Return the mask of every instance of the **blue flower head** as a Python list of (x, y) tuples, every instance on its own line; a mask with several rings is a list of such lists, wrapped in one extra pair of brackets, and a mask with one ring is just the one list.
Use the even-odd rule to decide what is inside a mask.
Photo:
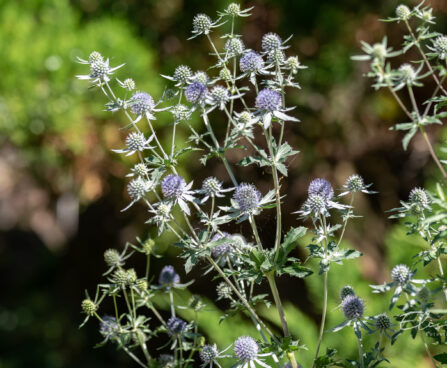
[(257, 358), (259, 349), (258, 345), (252, 337), (248, 336), (241, 336), (235, 341), (234, 346), (234, 351), (236, 356), (239, 360), (243, 362), (247, 362), (252, 361)]
[(358, 297), (354, 295), (348, 295), (348, 296), (344, 298), (341, 304), (341, 307), (343, 311), (346, 318), (346, 319), (350, 320), (354, 320), (358, 319), (362, 317), (364, 312), (364, 304), (362, 300)]
[(164, 266), (160, 273), (159, 278), (159, 284), (165, 286), (170, 286), (175, 285), (180, 283), (180, 279), (179, 275), (175, 272), (174, 267), (170, 265), (166, 265), (168, 266)]
[(233, 198), (236, 202), (241, 210), (244, 212), (249, 212), (254, 210), (258, 208), (261, 198), (261, 194), (254, 185), (246, 183), (241, 183), (236, 189)]
[(270, 89), (266, 88), (259, 92), (256, 98), (255, 105), (258, 109), (262, 111), (271, 112), (276, 111), (280, 109), (282, 101), (280, 93)]
[(240, 68), (242, 72), (247, 73), (254, 73), (258, 72), (264, 67), (264, 63), (262, 57), (257, 53), (253, 51), (249, 51), (242, 56), (240, 60)]
[(185, 92), (185, 96), (187, 100), (191, 103), (197, 103), (203, 100), (206, 96), (207, 89), (205, 85), (203, 83), (197, 82), (193, 82), (186, 88)]
[(222, 239), (226, 239), (229, 241), (226, 241), (212, 248), (211, 253), (214, 258), (218, 258), (229, 255), (231, 252), (233, 248), (231, 242), (231, 236), (228, 232), (224, 232), (221, 234), (217, 233), (212, 237), (211, 241), (217, 241)]
[(132, 97), (130, 99), (130, 109), (133, 114), (137, 115), (141, 115), (146, 112), (150, 111), (154, 106), (154, 101), (153, 99), (148, 93), (139, 91), (139, 92), (134, 93)]
[(184, 192), (186, 186), (186, 182), (181, 176), (173, 174), (169, 174), (162, 180), (161, 187), (162, 193), (165, 198), (180, 198)]
[(187, 323), (181, 319), (177, 317), (171, 317), (167, 322), (168, 333), (171, 335), (178, 335), (180, 334), (186, 329)]
[(330, 183), (326, 180), (321, 178), (318, 178), (313, 180), (310, 184), (308, 188), (308, 192), (309, 196), (318, 195), (322, 196), (324, 199), (329, 200), (333, 198), (334, 194), (334, 193), (333, 189)]

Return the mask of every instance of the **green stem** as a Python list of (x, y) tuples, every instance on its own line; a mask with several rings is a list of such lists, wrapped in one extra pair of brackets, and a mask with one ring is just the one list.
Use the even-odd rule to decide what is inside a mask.
[(312, 367), (315, 367), (315, 363), (318, 357), (318, 355), (322, 340), (324, 333), (324, 329), (326, 317), (327, 310), (328, 290), (328, 271), (324, 273), (324, 281), (323, 308), (321, 321), (320, 326), (319, 338), (318, 339), (316, 350)]
[(358, 344), (359, 359), (361, 368), (364, 368), (363, 351), (361, 339), (356, 335)]

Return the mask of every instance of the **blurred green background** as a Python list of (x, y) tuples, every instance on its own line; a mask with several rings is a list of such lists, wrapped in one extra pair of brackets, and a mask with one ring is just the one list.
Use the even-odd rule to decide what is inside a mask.
[[(190, 34), (192, 18), (198, 11), (213, 15), (228, 6), (229, 1), (167, 0), (0, 0), (0, 166), (0, 368), (42, 366), (47, 368), (78, 367), (133, 367), (134, 363), (111, 346), (96, 350), (92, 348), (101, 339), (94, 321), (81, 330), (77, 328), (82, 319), (79, 305), (86, 289), (93, 291), (105, 269), (102, 259), (103, 251), (112, 247), (119, 249), (137, 236), (145, 237), (151, 230), (142, 225), (148, 216), (143, 207), (135, 206), (124, 214), (119, 211), (126, 205), (125, 176), (131, 161), (125, 161), (110, 150), (122, 146), (123, 115), (104, 112), (102, 95), (76, 79), (73, 75), (86, 73), (86, 67), (75, 63), (76, 56), (87, 58), (91, 51), (96, 50), (111, 58), (112, 65), (127, 63), (117, 75), (122, 79), (133, 77), (139, 88), (159, 97), (166, 83), (158, 74), (170, 74), (178, 64), (188, 64), (195, 70), (205, 69), (211, 62), (205, 40), (186, 41)], [(422, 246), (416, 238), (408, 238), (400, 225), (388, 220), (385, 211), (398, 205), (414, 186), (423, 186), (436, 172), (421, 138), (415, 138), (406, 152), (401, 148), (400, 135), (387, 129), (404, 118), (391, 96), (384, 92), (375, 93), (363, 75), (368, 65), (351, 62), (350, 56), (359, 53), (360, 40), (375, 42), (388, 33), (391, 45), (396, 45), (402, 35), (401, 26), (378, 21), (392, 13), (398, 2), (393, 0), (362, 1), (358, 0), (260, 0), (242, 3), (243, 7), (254, 6), (253, 16), (238, 26), (247, 47), (258, 49), (263, 33), (274, 31), (285, 37), (294, 34), (289, 52), (310, 68), (300, 72), (302, 90), (289, 93), (288, 105), (297, 105), (296, 114), (303, 123), (289, 127), (286, 136), (290, 144), (302, 152), (290, 164), (290, 175), (282, 188), (288, 195), (284, 208), (285, 215), (294, 211), (304, 202), (308, 183), (316, 176), (328, 178), (338, 188), (351, 173), (357, 172), (380, 193), (374, 196), (358, 198), (357, 211), (365, 218), (355, 220), (348, 229), (347, 242), (365, 254), (360, 260), (350, 262), (330, 274), (330, 311), (337, 306), (339, 289), (348, 281), (366, 301), (368, 314), (379, 313), (386, 308), (390, 295), (373, 297), (367, 285), (371, 283), (380, 283), (387, 279), (390, 267), (398, 262), (412, 263), (411, 256)], [(313, 352), (321, 310), (322, 279), (313, 275), (305, 281), (280, 278), (279, 287), (284, 297), (292, 332), (310, 349), (300, 354), (299, 361), (307, 368)], [(203, 332), (224, 348), (250, 324), (241, 317), (228, 320), (218, 327), (218, 309), (226, 306), (222, 303), (204, 313), (200, 320)], [(155, 276), (166, 261), (176, 264), (183, 280), (197, 279), (190, 291), (214, 300), (215, 292), (198, 270), (186, 276), (169, 243), (163, 240), (157, 246), (169, 259), (155, 262), (153, 269)], [(406, 336), (393, 350), (391, 367), (429, 367), (420, 344)], [(204, 169), (197, 160), (187, 159), (181, 171), (197, 181), (212, 174), (225, 179), (223, 168), (216, 160)], [(342, 338), (329, 334), (322, 345), (334, 345), (344, 356), (354, 358), (356, 353), (352, 332), (342, 331)], [(245, 168), (239, 172), (241, 180), (258, 183), (264, 192), (271, 185), (269, 176), (257, 168)], [(258, 220), (263, 240), (269, 242), (275, 224), (274, 211), (265, 211)], [(437, 30), (445, 32), (447, 5), (443, 0), (425, 2), (432, 5), (438, 18)], [(164, 138), (169, 134), (169, 121), (163, 113), (155, 123)], [(327, 326), (342, 322), (340, 313), (332, 312)], [(271, 309), (261, 313), (274, 324), (279, 323)], [(297, 224), (295, 217), (286, 215), (284, 229)], [(425, 98), (433, 86), (428, 85), (417, 91)], [(236, 151), (228, 156), (231, 162), (237, 162), (241, 153)], [(435, 140), (439, 131), (429, 131)], [(245, 228), (234, 228), (239, 232), (248, 233)]]

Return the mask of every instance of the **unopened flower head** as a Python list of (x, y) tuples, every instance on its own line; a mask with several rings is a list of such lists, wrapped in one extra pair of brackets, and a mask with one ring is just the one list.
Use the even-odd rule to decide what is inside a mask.
[(209, 78), (206, 72), (202, 71), (198, 71), (196, 72), (195, 72), (192, 78), (191, 77), (192, 81), (201, 83), (206, 86), (209, 81)]
[(291, 56), (289, 57), (288, 57), (285, 63), (287, 68), (294, 74), (301, 68), (302, 68), (301, 64), (299, 61), (299, 60), (298, 56)]
[(396, 15), (399, 19), (404, 20), (406, 20), (410, 18), (411, 12), (409, 8), (405, 5), (399, 5), (396, 9)]
[(149, 172), (149, 170), (147, 166), (143, 163), (136, 163), (132, 169), (132, 173), (137, 176), (143, 177), (143, 178), (147, 176)]
[(422, 207), (426, 207), (430, 204), (430, 200), (428, 195), (424, 188), (413, 188), (410, 193), (409, 198), (410, 203), (416, 205), (418, 205)]
[(237, 16), (240, 12), (240, 5), (236, 3), (230, 3), (225, 11), (229, 14), (233, 16)]
[(232, 252), (233, 248), (231, 240), (231, 236), (230, 234), (226, 232), (222, 232), (222, 234), (218, 233), (217, 233), (212, 237), (211, 242), (215, 242), (219, 240), (225, 241), (221, 243), (211, 249), (211, 253), (214, 258), (218, 258), (227, 256)]
[(437, 53), (439, 54), (438, 57), (443, 60), (447, 58), (447, 36), (445, 36), (444, 35), (436, 38), (433, 42), (433, 46)]
[(106, 264), (110, 267), (114, 267), (121, 266), (122, 264), (122, 260), (121, 256), (117, 250), (115, 249), (107, 249), (104, 253), (104, 259)]
[(153, 99), (148, 93), (139, 91), (139, 92), (134, 93), (132, 97), (130, 99), (130, 109), (133, 114), (137, 115), (141, 115), (153, 109), (154, 105), (154, 101)]
[(107, 61), (99, 60), (98, 61), (92, 62), (90, 65), (90, 77), (93, 78), (102, 78), (106, 76), (109, 72), (109, 66)]
[(240, 361), (244, 362), (248, 362), (254, 360), (258, 355), (259, 348), (257, 343), (252, 337), (248, 336), (240, 336), (234, 343), (234, 351), (236, 356)]
[(309, 184), (308, 191), (309, 197), (316, 195), (321, 195), (324, 199), (329, 200), (333, 198), (334, 194), (333, 188), (332, 187), (330, 183), (325, 179), (321, 178), (319, 178), (312, 180), (313, 181)]
[(124, 80), (122, 84), (122, 87), (129, 91), (131, 91), (135, 89), (135, 83), (133, 79), (129, 78), (128, 78)]
[(217, 178), (213, 177), (208, 177), (203, 181), (202, 186), (202, 190), (205, 194), (206, 195), (210, 197), (214, 197), (220, 194), (222, 190), (222, 184)]
[(343, 299), (341, 305), (341, 307), (343, 311), (346, 318), (346, 319), (350, 320), (354, 320), (358, 319), (362, 317), (364, 312), (364, 304), (362, 300), (358, 297), (354, 295), (349, 295)]
[(264, 52), (269, 52), (279, 48), (282, 46), (282, 41), (280, 37), (276, 34), (274, 33), (268, 33), (263, 36), (261, 45)]
[(98, 52), (96, 51), (94, 51), (89, 55), (88, 62), (91, 64), (98, 62), (103, 62), (104, 60), (103, 56)]
[(189, 81), (192, 76), (192, 72), (191, 68), (185, 65), (180, 65), (175, 69), (173, 77), (175, 81), (179, 82), (181, 84), (185, 84)]
[(232, 57), (240, 55), (244, 51), (245, 47), (243, 42), (238, 38), (229, 38), (226, 42), (224, 48), (227, 53), (227, 57)]
[(93, 316), (96, 312), (98, 308), (98, 306), (90, 299), (84, 299), (81, 304), (81, 309), (82, 307), (83, 312), (89, 316)]
[(400, 285), (404, 285), (408, 283), (410, 280), (412, 276), (411, 269), (410, 271), (409, 267), (403, 264), (399, 264), (394, 267), (391, 272), (391, 277), (394, 281)]
[(165, 198), (180, 198), (183, 194), (185, 190), (186, 184), (185, 180), (181, 176), (173, 174), (169, 174), (162, 180), (161, 187), (162, 193)]
[(186, 88), (185, 92), (185, 96), (187, 100), (191, 103), (197, 103), (203, 100), (206, 96), (207, 90), (206, 85), (202, 83), (197, 81), (192, 83)]
[(227, 89), (222, 86), (217, 86), (213, 87), (210, 93), (211, 99), (217, 104), (222, 106), (226, 104), (229, 100), (230, 99), (230, 95)]
[(145, 150), (147, 142), (147, 141), (143, 133), (134, 131), (133, 131), (126, 137), (125, 142), (130, 151), (141, 151)]
[(219, 73), (219, 77), (223, 80), (227, 82), (231, 81), (233, 77), (229, 69), (225, 67), (226, 68), (221, 69)]
[(218, 297), (218, 299), (231, 299), (232, 293), (233, 293), (231, 288), (227, 283), (223, 282), (222, 282), (218, 284), (216, 290)]
[(328, 206), (327, 200), (323, 195), (319, 194), (314, 194), (309, 196), (304, 205), (305, 208), (311, 213), (316, 216), (320, 216), (319, 215), (327, 212)]
[(160, 273), (159, 278), (159, 284), (163, 286), (172, 286), (180, 283), (180, 277), (175, 271), (173, 266), (169, 265), (165, 266), (164, 266)]
[(391, 328), (391, 321), (388, 315), (384, 313), (377, 316), (376, 315), (375, 322), (375, 327), (380, 331), (384, 331), (390, 328)]
[(128, 276), (126, 270), (119, 268), (120, 269), (116, 269), (112, 276), (112, 279), (115, 284), (121, 287), (125, 287), (128, 283)]
[(247, 73), (256, 73), (263, 69), (264, 65), (264, 62), (261, 56), (257, 53), (253, 51), (248, 51), (241, 57), (240, 62), (240, 68), (242, 72)]
[(400, 66), (399, 71), (401, 76), (402, 82), (409, 84), (411, 84), (415, 81), (417, 76), (416, 72), (413, 67), (409, 64), (404, 64)]
[(271, 112), (281, 109), (282, 98), (280, 93), (271, 89), (265, 88), (259, 92), (256, 98), (255, 104), (258, 109), (262, 111)]
[(176, 122), (185, 121), (190, 119), (191, 113), (189, 109), (184, 105), (180, 104), (179, 104), (175, 106), (174, 107), (171, 111), (172, 114)]
[(149, 191), (150, 187), (150, 183), (141, 177), (139, 177), (129, 182), (127, 189), (129, 196), (133, 201), (136, 201), (145, 196), (145, 194)]
[(347, 180), (345, 186), (349, 192), (353, 193), (354, 192), (358, 192), (363, 190), (365, 186), (364, 181), (362, 177), (356, 174), (352, 174)]
[(202, 362), (208, 364), (213, 362), (218, 356), (219, 352), (218, 352), (216, 344), (212, 345), (207, 344), (209, 345), (204, 345), (199, 353), (200, 358)]
[(377, 43), (372, 46), (372, 55), (376, 58), (381, 60), (385, 58), (387, 55), (387, 50), (386, 46), (382, 43)]
[(258, 208), (261, 198), (261, 194), (254, 185), (246, 183), (241, 183), (236, 189), (233, 198), (238, 205), (240, 210), (244, 212), (250, 212)]
[(208, 15), (204, 14), (197, 14), (193, 19), (193, 32), (199, 34), (208, 34), (213, 22), (211, 19)]
[(282, 49), (278, 48), (276, 48), (268, 53), (268, 60), (273, 63), (277, 65), (280, 65), (284, 63), (286, 57), (285, 54)]
[(343, 300), (348, 296), (351, 295), (351, 296), (355, 295), (355, 293), (353, 287), (349, 285), (347, 285), (342, 288), (340, 292), (340, 299)]
[(169, 334), (172, 335), (178, 335), (182, 333), (186, 328), (187, 327), (187, 323), (183, 320), (181, 318), (175, 317), (171, 317), (167, 322), (167, 326)]
[(245, 125), (249, 123), (253, 119), (253, 115), (248, 111), (243, 111), (243, 112), (239, 114), (239, 119), (238, 117), (239, 122)]
[(117, 322), (115, 317), (109, 316), (108, 317), (107, 315), (102, 317), (102, 321), (100, 323), (100, 331), (101, 335), (107, 339), (109, 339), (115, 337), (119, 331), (119, 326)]

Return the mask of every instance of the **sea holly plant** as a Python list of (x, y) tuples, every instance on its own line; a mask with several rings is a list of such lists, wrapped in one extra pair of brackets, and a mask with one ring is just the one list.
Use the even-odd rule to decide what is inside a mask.
[[(148, 227), (156, 227), (158, 237), (169, 232), (174, 238), (187, 275), (194, 269), (211, 277), (216, 287), (216, 300), (228, 301), (220, 322), (242, 314), (252, 321), (257, 336), (241, 335), (228, 346), (218, 346), (212, 336), (205, 335), (199, 323), (199, 315), (208, 307), (198, 294), (185, 303), (179, 296), (180, 291), (188, 288), (195, 280), (185, 281), (172, 265), (165, 265), (158, 276), (151, 273), (150, 265), (152, 257), (161, 257), (156, 251), (157, 239), (136, 240), (135, 244), (128, 243), (122, 252), (109, 248), (104, 255), (106, 271), (93, 299), (87, 294), (81, 305), (85, 318), (83, 324), (94, 318), (98, 321), (102, 344), (111, 343), (127, 354), (141, 367), (301, 367), (302, 354), (309, 348), (313, 358), (312, 367), (351, 366), (365, 368), (388, 362), (384, 355), (386, 338), (392, 343), (407, 330), (420, 335), (434, 363), (445, 358), (431, 355), (425, 337), (443, 343), (442, 329), (446, 330), (444, 309), (436, 309), (435, 296), (447, 288), (440, 258), (445, 252), (444, 244), (447, 201), (441, 186), (435, 195), (416, 188), (396, 212), (398, 217), (408, 218), (411, 234), (422, 236), (427, 243), (428, 249), (415, 258), (415, 265), (422, 259), (424, 267), (433, 262), (439, 265), (439, 274), (423, 280), (416, 279), (416, 268), (398, 264), (391, 273), (392, 283), (373, 287), (377, 293), (395, 289), (390, 306), (391, 311), (399, 310), (394, 323), (388, 315), (366, 316), (367, 304), (348, 286), (342, 289), (340, 305), (345, 320), (335, 327), (327, 327), (329, 276), (340, 269), (344, 263), (361, 256), (360, 252), (347, 246), (343, 241), (348, 222), (360, 216), (354, 210), (355, 196), (375, 194), (359, 174), (350, 175), (340, 190), (334, 190), (330, 182), (323, 178), (316, 178), (309, 183), (307, 200), (296, 210), (297, 226), (284, 230), (282, 222), (282, 202), (287, 194), (281, 190), (280, 179), (288, 176), (288, 161), (298, 152), (286, 142), (285, 125), (299, 122), (286, 96), (290, 88), (300, 88), (296, 78), (304, 67), (295, 55), (287, 56), (289, 42), (273, 32), (263, 36), (260, 50), (249, 49), (235, 30), (235, 19), (248, 17), (251, 11), (232, 3), (214, 19), (202, 13), (193, 18), (191, 40), (202, 36), (209, 44), (214, 64), (206, 71), (194, 71), (191, 66), (180, 65), (169, 75), (162, 75), (169, 86), (159, 98), (138, 89), (133, 79), (121, 76), (123, 64), (111, 67), (110, 60), (95, 51), (85, 60), (79, 60), (90, 68), (85, 74), (77, 77), (104, 93), (106, 110), (120, 114), (125, 120), (124, 147), (111, 147), (114, 153), (134, 157), (135, 165), (129, 169), (127, 189), (129, 203), (123, 211), (139, 202), (147, 207)], [(298, 278), (317, 277), (324, 287), (318, 341), (301, 341), (291, 334), (288, 322), (294, 316), (286, 315), (276, 280), (284, 275)], [(406, 66), (393, 72), (386, 59), (402, 53), (392, 51), (385, 42), (372, 46), (364, 44), (365, 55), (360, 58), (371, 61), (377, 87), (387, 86), (393, 94), (405, 88), (410, 92), (436, 70), (443, 82), (443, 69), (436, 67), (427, 72), (422, 70), (425, 61), (415, 69)], [(227, 172), (221, 177), (208, 177), (201, 184), (180, 175), (179, 160), (190, 155), (199, 159), (204, 166), (219, 159)], [(358, 342), (357, 359), (339, 357), (333, 348), (320, 351), (326, 333), (336, 333), (344, 327), (352, 327)], [(411, 120), (410, 132), (418, 128), (427, 139), (424, 126), (442, 119), (443, 99), (435, 95), (428, 103), (434, 114), (425, 113), (424, 121), (416, 110), (407, 114)], [(271, 175), (271, 189), (263, 193), (255, 183), (239, 181), (238, 166), (263, 166)], [(272, 244), (263, 241), (258, 231), (257, 218), (262, 211), (275, 214), (274, 240)], [(418, 7), (406, 14), (401, 8), (394, 20), (407, 22), (413, 16), (430, 25), (433, 19), (428, 9)], [(155, 124), (161, 114), (169, 115), (172, 128), (167, 145), (159, 137)], [(420, 41), (433, 38), (428, 30), (417, 30), (419, 38), (406, 38), (404, 47), (420, 47)], [(279, 326), (267, 321), (259, 313), (261, 306), (274, 309), (278, 316)], [(294, 249), (306, 239), (311, 239), (304, 262), (292, 254)], [(144, 270), (131, 268), (131, 260), (137, 255), (147, 260)], [(228, 160), (230, 150), (244, 151), (245, 157), (237, 163)], [(231, 30), (223, 36), (223, 47), (220, 51), (214, 42), (217, 32), (224, 29)], [(176, 138), (179, 130), (191, 134), (185, 145), (179, 143)], [(367, 347), (364, 338), (368, 335), (378, 336), (375, 344)], [(255, 285), (268, 284), (269, 293), (259, 294)], [(227, 232), (236, 224), (244, 229), (244, 235)], [(443, 54), (426, 56), (428, 61), (436, 58), (443, 61)], [(430, 46), (434, 54), (440, 47), (439, 41)], [(191, 123), (194, 115), (200, 119), (200, 126)], [(102, 302), (110, 300), (111, 312)], [(166, 309), (159, 300), (168, 301)], [(398, 304), (406, 296), (405, 304)]]

